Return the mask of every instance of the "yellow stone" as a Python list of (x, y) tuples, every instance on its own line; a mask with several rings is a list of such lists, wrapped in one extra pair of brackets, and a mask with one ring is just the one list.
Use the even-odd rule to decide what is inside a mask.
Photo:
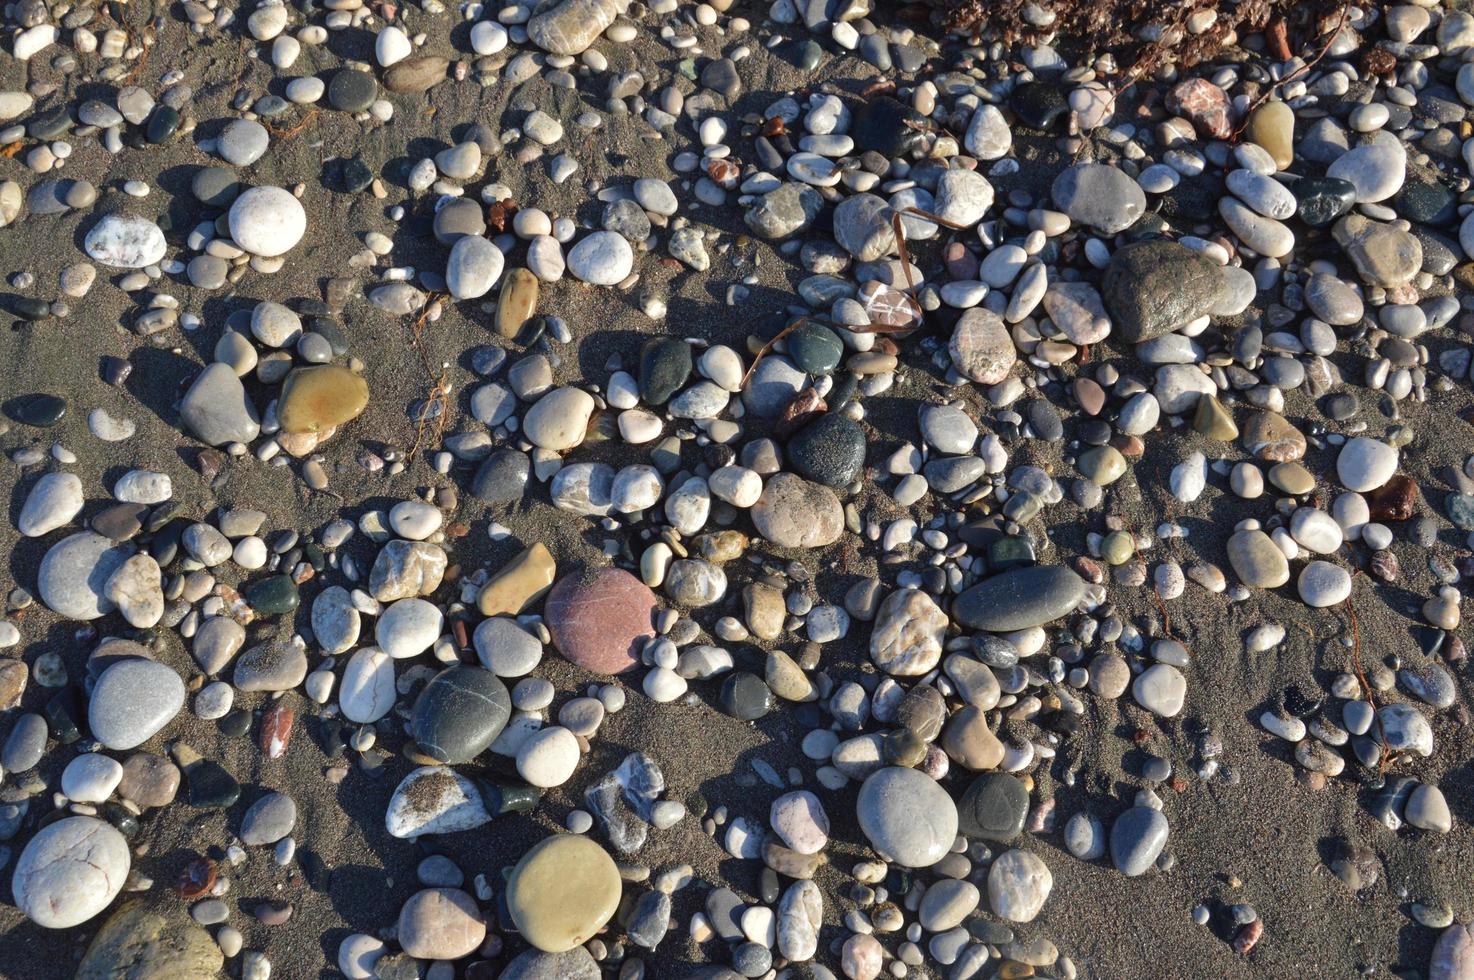
[(535, 275), (527, 268), (515, 268), (509, 272), (501, 288), (495, 320), (495, 328), (500, 337), (515, 339), (526, 322), (534, 314), (539, 294), (539, 284)]
[(517, 615), (550, 589), (555, 579), (556, 567), (553, 557), (543, 543), (539, 542), (529, 547), (505, 566), (500, 572), (485, 583), (478, 596), (478, 608), (484, 616)]
[(1194, 421), (1194, 427), (1196, 431), (1211, 439), (1230, 442), (1238, 437), (1239, 431), (1229, 411), (1215, 396), (1206, 395), (1199, 398)]
[(543, 840), (527, 852), (514, 869), (508, 881), (507, 904), (516, 927), (526, 940), (543, 952), (565, 952), (591, 939), (617, 911), (621, 895), (621, 880), (615, 862), (601, 846), (585, 836), (561, 834)]
[(369, 396), (368, 388), (364, 379), (346, 368), (336, 365), (318, 365), (294, 369), (286, 378), (277, 407), (277, 415), (283, 431), (290, 433), (322, 432), (339, 426), (357, 417), (367, 405)]
[(1248, 139), (1264, 148), (1274, 160), (1278, 169), (1283, 170), (1291, 165), (1293, 158), (1293, 138), (1295, 121), (1294, 112), (1284, 102), (1272, 101), (1261, 106), (1251, 114), (1245, 135)]

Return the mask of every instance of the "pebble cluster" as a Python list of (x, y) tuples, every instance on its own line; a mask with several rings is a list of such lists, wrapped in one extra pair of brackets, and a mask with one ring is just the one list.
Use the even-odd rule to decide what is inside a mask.
[[(204, 362), (166, 408), (196, 469), (188, 489), (133, 449), (134, 419), (85, 404), (87, 433), (137, 462), (85, 483), (79, 453), (50, 438), (82, 393), (5, 392), (14, 529), (40, 560), (15, 562), (0, 633), (0, 854), (15, 908), (37, 928), (88, 930), (78, 978), (271, 976), (241, 921), (291, 929), (292, 900), (237, 901), (232, 875), (265, 861), (313, 891), (327, 878), (291, 785), (267, 769), (311, 736), (334, 761), (323, 777), (377, 803), (392, 843), (423, 855), (396, 920), (347, 935), (302, 977), (334, 968), (353, 980), (982, 977), (1099, 976), (1073, 954), (1051, 891), (1071, 861), (1147, 879), (1172, 874), (1179, 801), (1240, 778), (1220, 726), (1249, 729), (1302, 787), (1359, 799), (1360, 824), (1338, 828), (1325, 862), (1350, 902), (1377, 885), (1376, 835), (1409, 833), (1431, 850), (1465, 818), (1442, 779), (1467, 779), (1470, 687), (1460, 605), (1474, 562), (1474, 456), (1433, 475), (1425, 460), (1467, 423), (1474, 279), (1474, 15), (1435, 2), (1349, 7), (1327, 20), (1235, 38), (1220, 59), (1138, 75), (1051, 32), (1048, 2), (1029, 3), (1031, 42), (925, 35), (864, 0), (510, 3), (180, 4), (192, 45), (244, 45), (274, 82), (240, 89), (228, 119), (192, 118), (193, 79), (119, 8), (17, 0), (5, 8), (12, 88), (0, 92), (0, 233), (10, 266), (28, 266), (23, 236), (52, 216), (83, 215), (70, 265), (9, 273), (3, 303), (19, 333), (57, 329), (122, 392), (141, 380), (119, 349), (171, 350)], [(748, 796), (711, 800), (675, 776), (683, 761), (624, 745), (612, 769), (588, 762), (611, 715), (699, 706), (754, 725), (787, 715), (804, 766), (752, 761)], [(445, 380), (408, 408), (416, 445), (388, 449), (362, 418), (376, 398), (368, 322), (431, 330), (453, 308), (481, 325), (465, 392)], [(324, 298), (287, 295), (272, 277), (303, 257), (319, 197), (369, 194), (435, 264), (403, 263), (399, 236), (360, 231), (362, 250), (322, 269)], [(679, 176), (594, 179), (576, 216), (516, 199), (498, 174), (537, 167), (555, 187), (576, 179), (613, 117), (637, 121)], [(416, 480), (422, 492), (341, 500), (341, 516), (319, 525), (273, 526), (268, 509), (203, 501), (247, 468), (286, 467), (308, 494), (334, 495), (344, 473)], [(1275, 659), (1334, 620), (1314, 666), (1270, 704), (1238, 703), (1206, 724), (1199, 658)], [(253, 166), (338, 121), (418, 147), (398, 167), (337, 158), (317, 186), (258, 183)], [(426, 154), (412, 131), (432, 89), (515, 87), (537, 78), (583, 102), (516, 101), (517, 128), (465, 118), (459, 141)], [(1474, 980), (1468, 881), (1453, 904), (1403, 891), (1426, 961), (1359, 966)], [(112, 154), (186, 141), (199, 157), (172, 207), (151, 181), (63, 177), (84, 145)], [(570, 281), (650, 323), (602, 365), (577, 356), (588, 329), (550, 299)], [(691, 335), (649, 269), (740, 279), (709, 293), (736, 323), (724, 336)], [(435, 841), (543, 818), (547, 834), (506, 867), (461, 868)], [(1204, 888), (1202, 941), (1250, 958), (1277, 938), (1250, 902), (1210, 900)], [(534, 500), (598, 543), (595, 563), (514, 530)], [(230, 839), (156, 840), (160, 813), (226, 811)], [(710, 852), (652, 868), (639, 857), (650, 841), (694, 821)], [(749, 92), (755, 64), (775, 57), (830, 79), (793, 92)], [(181, 732), (202, 721), (251, 744), (257, 763), (202, 754)], [(88, 321), (89, 295), (127, 294), (121, 346)], [(762, 300), (756, 244), (793, 274), (791, 291)], [(1202, 649), (1206, 617), (1231, 620), (1241, 650)], [(1444, 433), (1414, 431), (1404, 407), (1446, 404)], [(1101, 776), (1084, 765), (1112, 740), (1130, 768)], [(508, 561), (475, 563), (471, 538), (518, 545)], [(1418, 620), (1412, 636), (1374, 627), (1382, 604)], [(1106, 790), (1086, 809), (1055, 806), (1082, 779)], [(546, 677), (553, 656), (579, 669), (574, 687)], [(236, 292), (259, 298), (220, 316), (214, 303)]]

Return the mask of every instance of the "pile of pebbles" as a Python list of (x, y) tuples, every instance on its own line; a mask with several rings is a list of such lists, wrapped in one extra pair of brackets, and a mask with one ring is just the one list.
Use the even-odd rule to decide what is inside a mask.
[[(16, 909), (39, 928), (90, 930), (78, 977), (271, 975), (265, 952), (247, 948), (231, 874), (266, 861), (318, 891), (325, 873), (290, 787), (257, 786), (251, 765), (201, 754), (181, 732), (207, 721), (269, 760), (290, 757), (301, 718), (324, 723), (333, 784), (384, 769), (383, 827), (394, 841), (426, 848), (396, 922), (340, 939), (334, 966), (349, 978), (503, 978), (1041, 976), (1091, 975), (1041, 917), (1069, 860), (1130, 877), (1171, 875), (1180, 797), (1239, 779), (1221, 731), (1184, 722), (1205, 710), (1195, 619), (1231, 619), (1247, 661), (1287, 656), (1305, 622), (1337, 623), (1313, 671), (1273, 700), (1224, 715), (1308, 788), (1358, 798), (1367, 820), (1342, 832), (1327, 868), (1355, 894), (1376, 884), (1375, 835), (1405, 831), (1431, 850), (1460, 828), (1441, 781), (1467, 762), (1467, 651), (1461, 636), (1462, 576), (1474, 573), (1474, 456), (1432, 477), (1420, 454), (1444, 454), (1449, 433), (1415, 431), (1403, 407), (1465, 404), (1470, 378), (1474, 15), (1431, 3), (1352, 9), (1289, 45), (1283, 29), (1236, 39), (1235, 56), (1131, 82), (1127, 67), (1049, 37), (1049, 5), (1030, 6), (1042, 37), (1020, 46), (923, 37), (863, 3), (733, 4), (563, 0), (528, 8), (183, 4), (192, 45), (241, 40), (281, 85), (239, 91), (228, 119), (194, 120), (188, 69), (145, 70), (158, 39), (120, 29), (114, 12), (22, 1), (7, 8), (13, 60), (68, 76), (0, 91), (0, 226), (15, 243), (42, 217), (83, 212), (77, 261), (53, 273), (11, 272), (3, 302), (23, 334), (80, 319), (94, 290), (128, 293), (127, 344), (210, 353), (171, 409), (201, 479), (185, 490), (138, 449), (99, 492), (81, 478), (78, 454), (44, 435), (71, 412), (74, 394), (27, 390), (5, 401), (19, 536), (39, 544), (0, 621), (0, 854)], [(743, 724), (788, 713), (805, 767), (754, 761), (753, 796), (709, 801), (676, 785), (683, 761), (632, 749), (609, 771), (589, 763), (610, 715), (704, 704)], [(411, 137), (432, 88), (525, 84), (588, 95), (576, 113), (528, 103), (516, 129), (466, 119), (459, 141), (376, 174), (361, 157), (335, 161), (318, 186), (258, 183), (251, 168), (315, 125)], [(360, 419), (376, 395), (364, 321), (429, 330), (454, 309), (485, 328), (463, 392), (445, 374), (408, 411), (424, 441), (388, 450)], [(368, 194), (396, 224), (426, 204), (435, 267), (405, 265), (395, 237), (373, 230), (323, 275), (325, 300), (288, 295), (270, 277), (306, 257), (315, 198)], [(318, 526), (270, 527), (264, 510), (209, 502), (240, 467), (286, 467), (310, 494), (333, 494), (343, 467), (422, 481), (418, 496), (342, 501), (342, 515)], [(615, 116), (668, 145), (672, 179), (623, 171), (568, 214), (517, 199), (498, 175), (534, 166), (556, 188), (576, 178)], [(742, 321), (729, 336), (687, 336), (651, 270), (717, 275), (750, 261), (755, 242), (795, 274), (779, 308), (757, 309), (758, 274), (713, 293)], [(94, 183), (59, 175), (85, 140), (109, 154), (186, 140), (198, 151), (178, 224), (147, 179)], [(550, 535), (496, 566), (461, 564), (473, 532), (504, 542), (533, 499), (598, 540), (603, 562), (570, 561)], [(612, 306), (627, 297), (652, 334), (592, 368), (576, 356), (587, 327), (557, 309), (570, 282)], [(1470, 909), (1410, 896), (1433, 980), (1474, 978)], [(432, 842), (546, 816), (552, 798), (567, 816), (507, 868), (462, 868)], [(177, 841), (197, 852), (168, 883), (153, 851), (160, 810), (226, 811), (230, 839)], [(1202, 940), (1250, 957), (1277, 938), (1251, 904), (1203, 902)], [(780, 57), (832, 81), (747, 99), (748, 65)], [(640, 851), (685, 823), (700, 823), (711, 852), (652, 869)], [(90, 406), (86, 430), (128, 457), (136, 422)], [(1415, 639), (1366, 629), (1376, 604), (1413, 604)], [(249, 908), (259, 924), (290, 929), (293, 903), (270, 898)], [(247, 288), (266, 298), (212, 322), (212, 298)], [(1057, 805), (1083, 778), (1116, 789), (1083, 809)], [(1081, 762), (1145, 754), (1128, 781)], [(103, 379), (127, 391), (133, 364), (108, 354)], [(332, 34), (351, 35), (373, 63), (340, 59)], [(546, 677), (553, 656), (579, 669), (577, 688)], [(1265, 614), (1268, 598), (1296, 601), (1294, 621)], [(633, 59), (635, 50), (675, 57), (677, 71)], [(87, 651), (75, 677), (59, 643)]]

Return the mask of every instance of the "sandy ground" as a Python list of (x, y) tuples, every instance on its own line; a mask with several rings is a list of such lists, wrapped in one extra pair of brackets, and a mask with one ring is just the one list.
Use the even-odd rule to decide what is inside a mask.
[[(1425, 968), (1433, 935), (1407, 916), (1409, 902), (1449, 903), (1460, 918), (1474, 914), (1473, 737), (1446, 712), (1434, 723), (1440, 751), (1410, 773), (1443, 786), (1457, 823), (1448, 837), (1384, 830), (1361, 805), (1365, 792), (1347, 779), (1315, 793), (1296, 781), (1285, 750), (1251, 722), (1291, 681), (1323, 686), (1348, 664), (1343, 613), (1309, 610), (1289, 595), (1263, 595), (1239, 607), (1192, 586), (1167, 612), (1194, 657), (1184, 718), (1160, 724), (1129, 703), (1089, 700), (1086, 724), (1039, 783), (1057, 802), (1058, 825), (1085, 806), (1108, 821), (1141, 784), (1134, 729), (1188, 781), (1180, 795), (1164, 789), (1175, 869), (1132, 880), (1068, 856), (1056, 831), (1024, 842), (1049, 862), (1055, 889), (1039, 919), (1018, 934), (1049, 937), (1091, 977), (1348, 977), (1372, 963), (1377, 975)], [(400, 113), (391, 126), (370, 130), (329, 111), (298, 135), (280, 141), (244, 178), (257, 183), (305, 184), (310, 230), (277, 276), (248, 275), (234, 290), (208, 294), (177, 282), (163, 287), (206, 321), (194, 334), (175, 329), (144, 343), (127, 330), (138, 304), (103, 278), (68, 320), (19, 325), (0, 334), (0, 396), (50, 390), (71, 398), (69, 415), (49, 433), (12, 426), (0, 449), (58, 442), (75, 451), (94, 514), (118, 474), (135, 465), (168, 472), (187, 515), (240, 504), (267, 511), (266, 529), (316, 530), (344, 508), (337, 495), (311, 493), (290, 468), (237, 461), (215, 495), (191, 466), (198, 446), (178, 433), (176, 401), (234, 313), (261, 299), (319, 298), (327, 276), (355, 274), (344, 263), (370, 229), (395, 237), (394, 262), (439, 270), (445, 253), (428, 232), (431, 197), (409, 200), (399, 178), (407, 164), (446, 145), (472, 119), (500, 128), (521, 122), (515, 105), (539, 105), (569, 120), (585, 107), (602, 107), (602, 79), (584, 93), (552, 92), (537, 78), (518, 89), (444, 83), (427, 97), (393, 96)], [(246, 807), (267, 789), (288, 791), (300, 806), (296, 839), (327, 866), (323, 877), (277, 867), (263, 849), (231, 874), (232, 921), (285, 979), (335, 975), (336, 946), (348, 932), (386, 929), (415, 888), (414, 864), (433, 849), (452, 855), (467, 875), (493, 878), (577, 805), (582, 791), (633, 749), (647, 752), (664, 768), (672, 798), (695, 796), (760, 819), (775, 791), (754, 776), (753, 759), (812, 775), (815, 766), (796, 750), (804, 731), (785, 711), (745, 725), (704, 704), (651, 706), (639, 693), (602, 727), (590, 760), (533, 815), (504, 819), (479, 831), (413, 844), (388, 837), (381, 818), (392, 788), (413, 765), (395, 754), (369, 772), (353, 761), (339, 786), (327, 782), (323, 734), (330, 725), (295, 691), (299, 722), (286, 758), (266, 762), (250, 739), (232, 739), (186, 713), (146, 747), (161, 752), (176, 739), (225, 764), (247, 789), (229, 812), (194, 810), (182, 801), (145, 819), (137, 870), (155, 880), (151, 901), (181, 908), (168, 886), (193, 853), (229, 842)], [(781, 327), (775, 312), (802, 274), (766, 247), (747, 243), (717, 256), (707, 276), (641, 259), (637, 268), (670, 297), (668, 324), (651, 323), (633, 297), (564, 282), (544, 290), (541, 310), (563, 316), (574, 332), (556, 377), (604, 382), (609, 355), (634, 356), (639, 336), (663, 330), (741, 345), (747, 332)], [(340, 317), (374, 393), (368, 412), (321, 450), (349, 517), (447, 482), (418, 458), (398, 476), (367, 476), (354, 460), (364, 450), (405, 449), (415, 436), (406, 411), (429, 387), (408, 327), (355, 299)], [(487, 177), (509, 184), (520, 201), (587, 220), (599, 213), (583, 182), (663, 175), (688, 140), (651, 140), (643, 123), (612, 117), (608, 130), (565, 146), (582, 167), (567, 185), (553, 186), (544, 160), (521, 168), (508, 155), (490, 163)], [(186, 190), (195, 167), (214, 162), (187, 140), (110, 157), (93, 138), (80, 138), (64, 174), (92, 179), (104, 192), (96, 209), (169, 216), (175, 242), (203, 214)], [(1181, 511), (1165, 506), (1167, 471), (1200, 440), (1172, 429), (1151, 436), (1148, 455), (1108, 496), (1107, 509), (1144, 528), (1176, 515), (1193, 533), (1164, 549), (1187, 564), (1198, 556), (1227, 567), (1221, 544), (1228, 522), (1269, 509), (1235, 500), (1216, 478), (1202, 499)], [(466, 570), (502, 563), (525, 542), (548, 541), (563, 567), (601, 560), (602, 532), (551, 509), (541, 486), (520, 506), (491, 510), (464, 495), (458, 518), (472, 527), (452, 553)], [(193, 44), (171, 8), (161, 31), (169, 57), (153, 56), (138, 80), (154, 92), (165, 69), (178, 67), (197, 93), (191, 112), (210, 133), (241, 86), (255, 93), (284, 86), (235, 34)], [(654, 834), (639, 859), (653, 867), (689, 861), (702, 881), (679, 893), (673, 931), (652, 959), (655, 977), (680, 977), (686, 964), (726, 956), (685, 942), (685, 925), (713, 881), (755, 897), (758, 867), (734, 861), (691, 820)], [(1416, 653), (1417, 608), (1434, 586), (1421, 549), (1398, 543), (1404, 578), (1391, 588), (1359, 577), (1355, 595), (1366, 658)], [(68, 976), (94, 930), (41, 931), (0, 903), (0, 977), (46, 980)], [(31, 270), (48, 297), (58, 268), (83, 258), (77, 245), (93, 214), (29, 218), (0, 232), (4, 271)], [(1455, 413), (1470, 403), (1464, 390), (1401, 410), (1420, 435), (1408, 471), (1435, 498), (1447, 487), (1432, 474), (1462, 462), (1474, 439)], [(898, 388), (871, 403), (872, 467), (916, 431), (916, 405), (946, 389), (914, 343)], [(448, 362), (457, 397), (451, 431), (468, 424), (469, 348), (494, 341), (487, 315), (467, 303), (427, 328), (421, 339), (430, 365)], [(811, 78), (762, 50), (742, 66), (749, 112), (804, 83), (857, 92), (874, 73), (857, 59), (832, 59)], [(17, 542), (12, 524), (27, 491), (46, 467), (0, 467), (12, 519), (0, 527), (1, 587), (34, 587), (35, 566), (51, 539)], [(825, 884), (830, 939), (840, 938), (848, 868), (862, 857), (851, 789), (825, 800), (836, 827)], [(61, 652), (76, 683), (96, 638), (36, 607), (19, 616), (27, 662), (49, 649)], [(1198, 902), (1251, 902), (1266, 922), (1265, 937), (1247, 959), (1189, 918)], [(1353, 896), (1324, 866), (1339, 838), (1372, 847), (1383, 867), (1377, 885)], [(331, 193), (320, 183), (336, 159), (356, 152), (388, 178), (389, 200)], [(1054, 560), (1070, 560), (1103, 520), (1063, 502), (1047, 511)], [(827, 598), (875, 570), (876, 545), (865, 544), (841, 571), (839, 553), (805, 556)], [(613, 68), (669, 78), (678, 63), (645, 37), (624, 49), (605, 44)], [(838, 680), (868, 670), (861, 629), (824, 649), (824, 668)], [(369, 34), (334, 34), (326, 52), (306, 51), (296, 70), (330, 69), (340, 57), (368, 58)], [(139, 423), (133, 440), (108, 446), (89, 435), (84, 417), (95, 406)], [(1279, 651), (1254, 659), (1243, 653), (1242, 634), (1265, 620), (1284, 623), (1289, 639)], [(1197, 736), (1211, 730), (1224, 740), (1226, 777), (1197, 781)], [(682, 190), (683, 213), (728, 233), (742, 233), (739, 210), (701, 208)], [(1145, 590), (1112, 588), (1111, 597), (1143, 629), (1158, 618)], [(559, 705), (590, 680), (553, 655), (540, 670), (559, 686)], [(265, 899), (289, 900), (297, 911), (288, 924), (267, 929), (248, 913)], [(135, 368), (123, 391), (98, 379), (98, 358), (126, 356)], [(160, 632), (160, 659), (191, 677), (196, 667), (173, 633)], [(405, 19), (448, 55), (443, 21), (410, 8)], [(698, 616), (706, 625), (732, 609), (750, 566), (729, 566), (729, 601)], [(755, 272), (761, 279), (742, 308), (722, 304), (727, 285)], [(128, 177), (156, 181), (161, 190), (138, 202), (116, 190)], [(1322, 418), (1307, 394), (1292, 393), (1287, 415), (1300, 422)], [(41, 771), (52, 786), (72, 752), (51, 750)], [(406, 740), (397, 723), (385, 724), (379, 745), (394, 754)], [(1366, 396), (1361, 415), (1377, 435), (1390, 423)], [(23, 75), (11, 60), (0, 61), (0, 87), (20, 87)], [(1030, 176), (1036, 189), (1051, 175), (1029, 170), (998, 182), (1000, 194)], [(490, 543), (485, 528), (493, 518), (514, 529), (514, 540)], [(1032, 444), (1015, 456), (1057, 460), (1060, 447)], [(35, 180), (15, 159), (0, 159), (0, 176)], [(883, 518), (895, 511), (869, 489), (863, 502)], [(735, 656), (761, 670), (761, 650), (740, 645)], [(32, 684), (22, 706), (37, 711), (48, 693)], [(397, 228), (384, 211), (402, 201), (411, 214)], [(367, 567), (373, 551), (357, 539), (347, 548)], [(1449, 528), (1438, 550), (1452, 556), (1461, 544)], [(1312, 471), (1327, 472), (1330, 453), (1312, 453)], [(1359, 375), (1358, 357), (1338, 356), (1348, 376)], [(1239, 458), (1238, 448), (1202, 445), (1207, 453)], [(241, 695), (236, 705), (261, 709), (261, 695)], [(716, 685), (696, 685), (710, 703)]]

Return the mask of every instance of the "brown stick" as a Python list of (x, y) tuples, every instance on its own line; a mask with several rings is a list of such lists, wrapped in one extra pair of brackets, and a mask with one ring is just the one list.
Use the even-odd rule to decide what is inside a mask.
[(1348, 595), (1345, 604), (1352, 630), (1352, 644), (1351, 653), (1353, 668), (1364, 695), (1373, 708), (1380, 738), (1381, 748), (1378, 764), (1379, 775), (1385, 775), (1388, 763), (1389, 753), (1384, 725), (1377, 708), (1377, 702), (1374, 691), (1367, 680), (1359, 655), (1360, 643), (1359, 624), (1352, 601)]
[(756, 354), (752, 363), (742, 377), (740, 387), (745, 389), (750, 378), (761, 359), (770, 351), (775, 344), (789, 334), (804, 322), (810, 322), (810, 317), (797, 317), (782, 330), (763, 345)]

